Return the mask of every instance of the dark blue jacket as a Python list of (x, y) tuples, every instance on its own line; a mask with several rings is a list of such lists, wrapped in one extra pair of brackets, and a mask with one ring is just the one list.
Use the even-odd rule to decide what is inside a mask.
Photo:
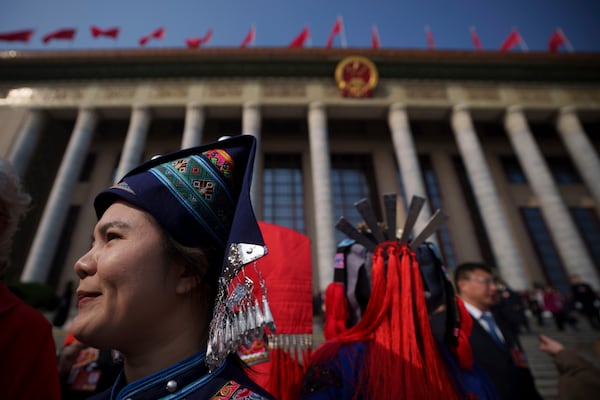
[(201, 400), (214, 398), (219, 399), (234, 399), (238, 400), (245, 399), (260, 400), (265, 399), (270, 400), (274, 398), (250, 379), (239, 365), (231, 358), (213, 372), (209, 373), (204, 361), (205, 352), (201, 352), (196, 355), (139, 380), (127, 384), (122, 371), (112, 388), (91, 398), (95, 400), (117, 400), (124, 399), (139, 400), (172, 399)]

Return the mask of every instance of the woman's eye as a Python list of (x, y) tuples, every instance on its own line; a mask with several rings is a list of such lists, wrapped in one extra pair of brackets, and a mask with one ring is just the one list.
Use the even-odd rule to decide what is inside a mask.
[(121, 236), (118, 234), (114, 232), (108, 232), (106, 235), (106, 240), (109, 241), (113, 240), (114, 239), (119, 239)]

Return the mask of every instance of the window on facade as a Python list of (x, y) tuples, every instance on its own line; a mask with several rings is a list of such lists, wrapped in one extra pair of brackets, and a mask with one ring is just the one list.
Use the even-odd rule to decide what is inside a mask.
[(559, 256), (547, 226), (543, 218), (539, 208), (522, 207), (520, 211), (530, 236), (544, 273), (549, 283), (563, 293), (568, 293), (570, 287), (567, 278), (562, 261)]
[(570, 158), (566, 157), (547, 157), (546, 161), (554, 180), (558, 184), (574, 184), (581, 183), (581, 178)]
[(509, 183), (514, 184), (527, 184), (527, 179), (525, 175), (517, 158), (512, 156), (505, 156), (500, 158), (501, 163), (503, 167), (506, 177)]
[(596, 270), (600, 273), (600, 221), (594, 209), (588, 208), (577, 207), (575, 208), (570, 208), (571, 214), (585, 244), (591, 256), (591, 258), (595, 265)]
[[(428, 156), (419, 156), (419, 162), (422, 170), (423, 178), (425, 182), (426, 189), (429, 200), (429, 205), (432, 211), (438, 209), (443, 209), (442, 198), (437, 178), (430, 159)], [(440, 228), (437, 234), (441, 253), (442, 253), (447, 267), (453, 269), (456, 267), (456, 259), (454, 250), (447, 225), (443, 224)]]
[[(379, 204), (378, 195), (371, 156), (367, 155), (347, 154), (343, 155), (340, 154), (331, 156), (331, 187), (333, 202), (333, 215), (334, 223), (343, 215), (351, 224), (355, 226), (363, 220), (354, 206), (355, 203), (364, 198), (368, 199), (376, 214), (378, 221), (382, 220)], [(344, 234), (335, 229), (337, 243), (346, 238)]]
[(304, 212), (304, 185), (302, 171), (301, 154), (266, 154), (264, 160), (263, 185), (263, 218), (265, 221), (283, 226), (305, 233)]

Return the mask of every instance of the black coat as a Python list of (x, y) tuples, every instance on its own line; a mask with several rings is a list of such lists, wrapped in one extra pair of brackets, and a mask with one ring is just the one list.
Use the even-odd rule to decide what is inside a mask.
[(495, 320), (504, 337), (506, 346), (502, 347), (495, 342), (487, 331), (473, 317), (473, 328), (470, 338), (470, 342), (475, 360), (487, 374), (495, 385), (500, 400), (537, 399), (542, 399), (535, 386), (533, 375), (528, 367), (520, 366), (515, 362), (515, 355), (520, 354), (524, 356), (520, 342), (508, 326), (498, 315), (494, 315)]

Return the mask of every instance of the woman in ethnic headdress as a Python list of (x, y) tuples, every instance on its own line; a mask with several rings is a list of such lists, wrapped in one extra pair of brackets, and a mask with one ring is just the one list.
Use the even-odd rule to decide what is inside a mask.
[(77, 295), (79, 312), (70, 329), (77, 339), (90, 346), (117, 350), (123, 357), (123, 369), (112, 388), (96, 397), (100, 399), (209, 399), (272, 399), (270, 395), (248, 378), (236, 351), (240, 344), (262, 338), (268, 325), (273, 328), (266, 298), (261, 307), (252, 294), (254, 283), (245, 276), (243, 269), (267, 252), (250, 204), (249, 191), (256, 144), (253, 136), (243, 135), (234, 138), (161, 156), (132, 170), (116, 185), (101, 192), (93, 202), (99, 220), (94, 229), (92, 248), (75, 263), (75, 271), (80, 279)]

